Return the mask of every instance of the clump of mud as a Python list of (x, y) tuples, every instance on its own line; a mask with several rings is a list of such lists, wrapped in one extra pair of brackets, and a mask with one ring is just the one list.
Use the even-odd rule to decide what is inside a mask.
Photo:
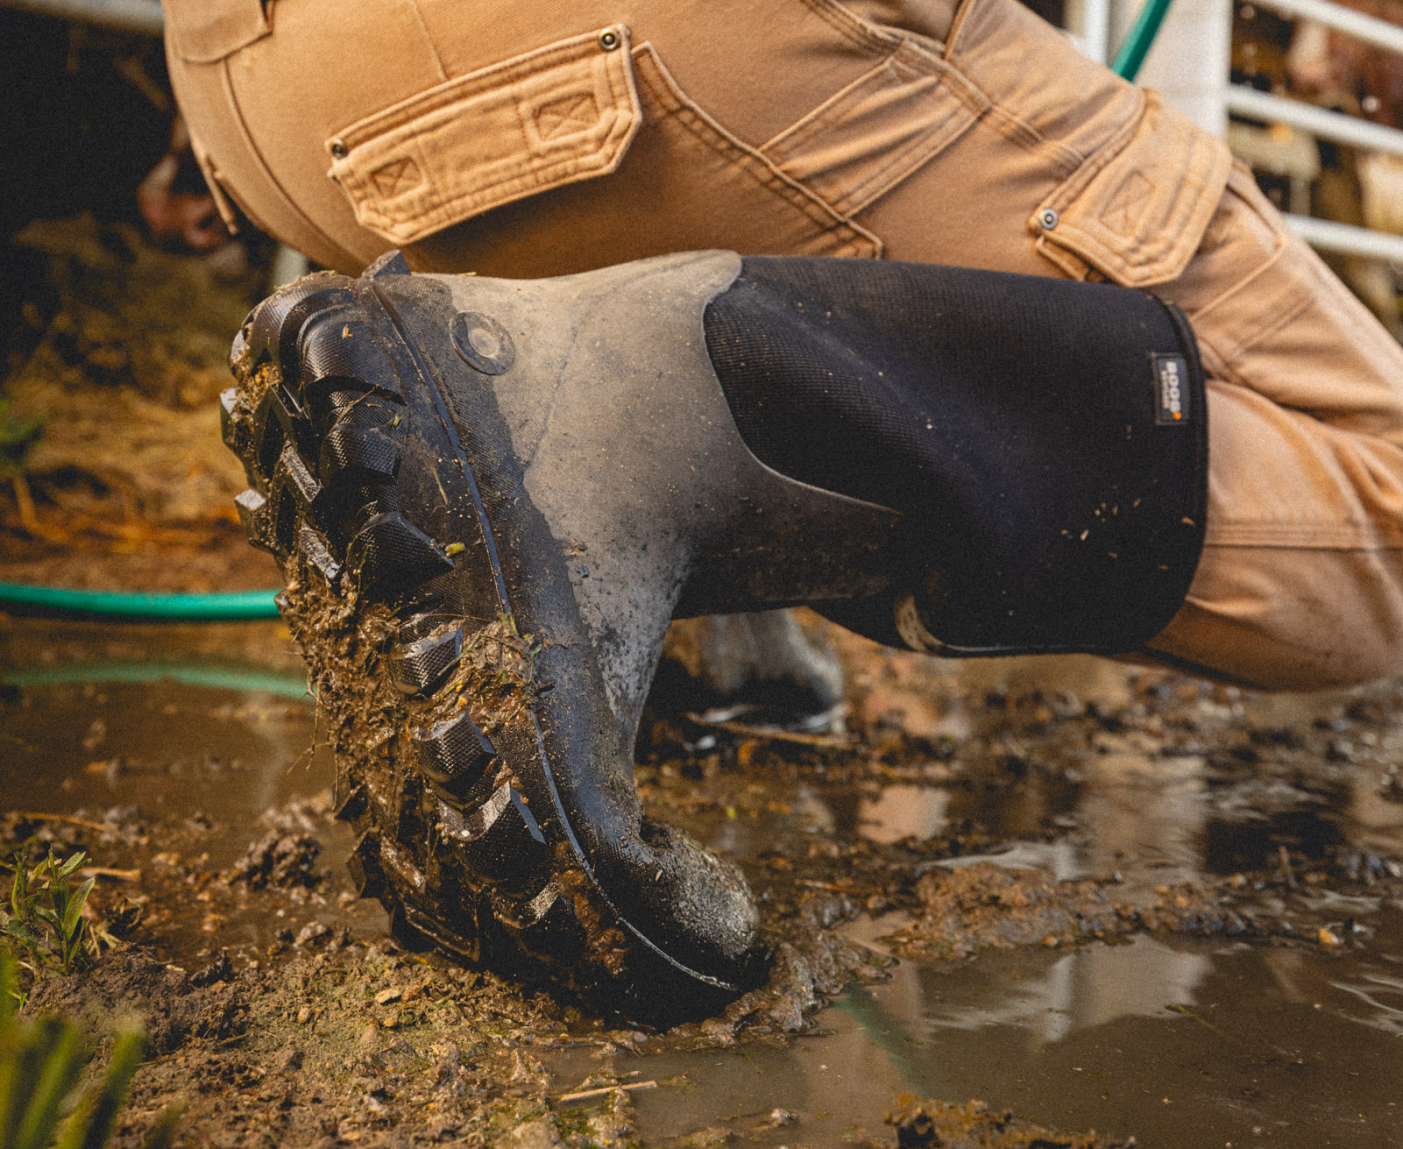
[(301, 886), (311, 888), (321, 883), (325, 875), (317, 871), (315, 863), (321, 850), (321, 842), (309, 835), (274, 828), (249, 846), (248, 852), (231, 867), (229, 880), (244, 883), (251, 889), (258, 890), (272, 886), (283, 889)]
[(884, 980), (892, 960), (848, 939), (836, 927), (854, 916), (854, 908), (844, 900), (814, 895), (792, 920), (769, 919), (765, 924), (772, 947), (772, 960), (766, 984), (737, 998), (715, 1018), (672, 1028), (667, 1037), (685, 1048), (728, 1047), (747, 1037), (802, 1034), (812, 1026), (812, 1015), (853, 984)]
[(1063, 1134), (1015, 1118), (1011, 1111), (990, 1109), (982, 1100), (956, 1104), (935, 1100), (904, 1100), (885, 1120), (896, 1128), (898, 1149), (1134, 1149), (1136, 1139), (1114, 1140), (1101, 1138), (1094, 1134)]
[(1041, 871), (1009, 869), (986, 861), (952, 868), (933, 868), (918, 879), (914, 888), (920, 904), (915, 919), (888, 939), (897, 955), (925, 960), (954, 960), (982, 950), (1037, 945), (1052, 946), (1123, 937), (1140, 931), (1238, 936), (1273, 932), (1266, 926), (1255, 926), (1231, 907), (1232, 882), (1215, 883), (1211, 890), (1192, 883), (1158, 887), (1152, 900), (1116, 900), (1114, 884), (1091, 881), (1056, 881)]
[(262, 818), (269, 828), (263, 836), (251, 844), (245, 853), (231, 868), (227, 876), (228, 881), (243, 883), (251, 890), (307, 888), (315, 888), (325, 881), (327, 874), (315, 865), (323, 847), (317, 835), (319, 816), (325, 816), (328, 801), (310, 802), (294, 801), (287, 806), (266, 812)]

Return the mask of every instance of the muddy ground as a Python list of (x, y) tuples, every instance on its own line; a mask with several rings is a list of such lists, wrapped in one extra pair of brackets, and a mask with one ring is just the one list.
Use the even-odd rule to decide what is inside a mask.
[[(121, 1139), (134, 1145), (166, 1102), (183, 1097), (188, 1143), (241, 1144), (892, 1144), (884, 1113), (904, 1110), (907, 1144), (1101, 1144), (1235, 1144), (1394, 1145), (1403, 1023), (1402, 808), (1394, 788), (1399, 688), (1390, 685), (1328, 700), (1255, 698), (1178, 677), (1078, 659), (994, 663), (958, 671), (841, 636), (854, 698), (846, 736), (795, 740), (733, 721), (659, 721), (638, 776), (648, 807), (740, 861), (759, 897), (777, 955), (771, 984), (716, 1017), (660, 1034), (523, 985), (393, 945), (378, 906), (354, 900), (342, 867), (350, 834), (329, 816), (330, 763), (277, 624), (165, 629), (11, 619), (2, 633), (6, 673), (3, 838), (85, 847), (103, 868), (94, 908), (123, 941), (87, 974), (42, 983), (30, 1007), (80, 1013), (99, 1034), (134, 1012), (152, 1035), (152, 1059), (140, 1073)], [(245, 675), (255, 690), (180, 683), (189, 668)], [(1350, 1140), (1330, 1136), (1349, 1109)], [(1069, 1096), (1088, 1083), (1100, 1105)]]
[[(30, 1007), (81, 1015), (97, 1037), (135, 1015), (151, 1038), (117, 1142), (136, 1145), (166, 1103), (183, 1100), (182, 1143), (223, 1145), (939, 1145), (1392, 1146), (1403, 1142), (1403, 685), (1312, 698), (1259, 696), (1174, 675), (1084, 658), (949, 664), (881, 649), (810, 618), (844, 659), (849, 701), (842, 732), (792, 735), (721, 712), (651, 717), (636, 774), (648, 809), (740, 863), (757, 894), (775, 955), (771, 984), (716, 1016), (662, 1034), (533, 986), (396, 947), (377, 906), (354, 899), (344, 868), (350, 832), (330, 817), (331, 768), (295, 650), (279, 623), (164, 627), (4, 615), (0, 637), (0, 843), (87, 849), (98, 869), (93, 911), (117, 942), (88, 973), (36, 986)], [(226, 385), (223, 339), (259, 289), (252, 273), (184, 262), (79, 222), (35, 232), (53, 259), (60, 309), (7, 386), (14, 414), (48, 413), (47, 429), (2, 497), (4, 577), (134, 590), (273, 586), (276, 569), (238, 539), (227, 499), (243, 484), (219, 442), (213, 396)]]

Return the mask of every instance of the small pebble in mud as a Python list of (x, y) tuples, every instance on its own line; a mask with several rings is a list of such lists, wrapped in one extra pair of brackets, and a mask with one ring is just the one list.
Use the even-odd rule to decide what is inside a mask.
[(383, 990), (375, 995), (374, 1000), (375, 1004), (381, 1006), (401, 1000), (401, 990), (391, 988)]
[(308, 948), (326, 945), (331, 939), (332, 931), (330, 927), (321, 922), (313, 921), (307, 923), (298, 934), (295, 939), (294, 944), (299, 947)]

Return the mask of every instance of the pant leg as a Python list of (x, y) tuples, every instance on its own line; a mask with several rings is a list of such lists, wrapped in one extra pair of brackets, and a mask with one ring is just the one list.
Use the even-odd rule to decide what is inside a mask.
[[(1186, 605), (1155, 645), (1173, 658), (1262, 685), (1300, 688), (1360, 681), (1397, 670), (1403, 657), (1403, 555), (1399, 487), (1403, 480), (1403, 354), (1228, 160), (1225, 148), (1078, 54), (1059, 33), (1008, 0), (776, 0), (722, 0), (691, 6), (594, 0), (567, 7), (525, 0), (506, 18), (483, 0), (385, 0), (349, 8), (323, 0), (276, 7), (274, 24), (258, 24), (259, 0), (168, 0), (173, 80), (211, 169), (254, 217), (318, 258), (348, 269), (397, 242), (418, 268), (509, 275), (557, 274), (683, 248), (904, 258), (1039, 274), (1105, 278), (1174, 298), (1194, 319), (1211, 377), (1209, 542)], [(628, 91), (596, 85), (583, 96), (585, 121), (634, 116), (626, 149), (572, 173), (546, 141), (517, 146), (500, 110), (515, 101), (526, 138), (575, 91), (551, 46), (625, 24)], [(506, 167), (472, 175), (479, 156), (502, 154)], [(433, 155), (411, 152), (414, 139), (433, 137)], [(512, 193), (524, 174), (538, 181), (528, 194)], [(223, 4), (236, 14), (222, 23), (208, 17)], [(405, 170), (422, 181), (404, 199)]]
[(1403, 607), (1403, 349), (1287, 226), (1246, 173), (1235, 172), (1208, 235), (1185, 275), (1160, 291), (1185, 307), (1196, 328), (1210, 381), (1210, 515), (1203, 558), (1186, 605), (1154, 645), (1172, 656), (1199, 662), (1203, 653), (1232, 650), (1232, 673), (1254, 683), (1303, 688), (1360, 681), (1399, 672)]

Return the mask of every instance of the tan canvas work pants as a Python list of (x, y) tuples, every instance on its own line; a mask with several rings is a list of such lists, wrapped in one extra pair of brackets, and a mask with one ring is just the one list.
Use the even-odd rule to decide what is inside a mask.
[(1205, 552), (1186, 604), (1153, 646), (1170, 656), (1265, 686), (1306, 688), (1362, 681), (1403, 670), (1403, 352), (1286, 226), (1223, 146), (1146, 93), (1082, 58), (1059, 33), (1010, 0), (439, 0), (165, 0), (173, 84), (213, 186), (268, 231), (330, 266), (352, 272), (387, 248), (402, 247), (415, 269), (527, 277), (571, 272), (670, 251), (702, 248), (926, 261), (1114, 282), (1153, 290), (1187, 310), (1210, 376), (1210, 511)]

